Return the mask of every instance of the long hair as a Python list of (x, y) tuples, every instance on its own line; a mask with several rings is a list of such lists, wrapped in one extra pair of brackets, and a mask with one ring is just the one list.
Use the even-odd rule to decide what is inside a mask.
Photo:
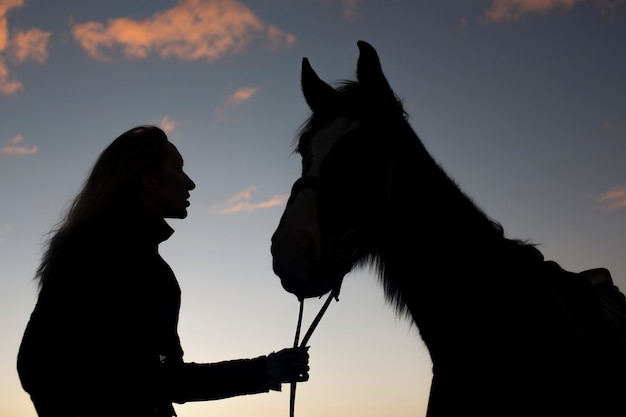
[(55, 258), (66, 245), (76, 230), (84, 226), (101, 220), (132, 211), (138, 207), (140, 192), (140, 179), (143, 172), (156, 169), (164, 159), (167, 139), (165, 132), (156, 126), (146, 125), (130, 129), (117, 138), (100, 154), (84, 184), (60, 222), (50, 232), (51, 238), (47, 241), (47, 246), (35, 276), (41, 288), (46, 278), (46, 272), (53, 263)]

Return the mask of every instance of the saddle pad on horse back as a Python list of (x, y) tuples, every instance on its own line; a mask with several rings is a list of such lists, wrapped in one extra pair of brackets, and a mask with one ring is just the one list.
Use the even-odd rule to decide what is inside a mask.
[(609, 319), (612, 321), (621, 337), (626, 350), (626, 297), (613, 282), (610, 272), (605, 268), (595, 268), (578, 273), (591, 281), (601, 301), (603, 307)]

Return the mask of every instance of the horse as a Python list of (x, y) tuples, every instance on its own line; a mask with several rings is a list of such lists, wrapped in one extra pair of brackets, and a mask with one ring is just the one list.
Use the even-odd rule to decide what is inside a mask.
[[(395, 313), (415, 326), (432, 359), (432, 377), (427, 417), (478, 416), (575, 416), (606, 417), (626, 416), (626, 356), (620, 335), (607, 316), (591, 281), (583, 274), (566, 271), (555, 262), (546, 260), (533, 242), (507, 238), (501, 225), (484, 214), (432, 157), (410, 125), (402, 103), (385, 78), (377, 52), (368, 42), (359, 41), (356, 80), (340, 80), (332, 86), (319, 78), (306, 57), (301, 62), (301, 89), (311, 114), (297, 132), (294, 152), (302, 157), (302, 175), (294, 182), (290, 197), (271, 240), (272, 266), (284, 289), (302, 299), (338, 293), (344, 276), (359, 267), (372, 267), (377, 273), (386, 300)], [(586, 276), (603, 270), (588, 270)]]

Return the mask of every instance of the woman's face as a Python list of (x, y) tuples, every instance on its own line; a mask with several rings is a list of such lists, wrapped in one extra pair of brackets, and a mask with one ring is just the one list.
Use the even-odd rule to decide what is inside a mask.
[(147, 175), (147, 184), (145, 187), (148, 192), (146, 202), (150, 209), (156, 213), (159, 217), (166, 218), (183, 218), (187, 217), (187, 208), (190, 204), (188, 200), (190, 196), (189, 191), (195, 189), (195, 184), (187, 174), (183, 170), (183, 161), (182, 157), (175, 146), (167, 141), (165, 157), (157, 171)]

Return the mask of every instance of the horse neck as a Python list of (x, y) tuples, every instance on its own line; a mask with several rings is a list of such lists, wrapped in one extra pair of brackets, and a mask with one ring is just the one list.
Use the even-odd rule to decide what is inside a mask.
[(431, 352), (445, 354), (447, 348), (439, 348), (446, 345), (469, 352), (473, 350), (462, 343), (473, 344), (470, 332), (488, 331), (488, 323), (481, 328), (475, 323), (486, 323), (497, 308), (509, 308), (500, 302), (505, 299), (500, 295), (514, 290), (515, 280), (505, 280), (503, 265), (514, 261), (521, 253), (532, 251), (504, 238), (500, 229), (467, 197), (424, 149), (416, 162), (414, 153), (411, 161), (401, 161), (398, 174), (404, 187), (409, 183), (414, 188), (410, 191), (397, 189), (395, 193), (397, 207), (416, 207), (414, 199), (418, 193), (418, 209), (398, 216), (385, 216), (389, 223), (380, 228), (386, 232), (380, 255), (381, 273), (388, 298), (403, 313), (410, 315), (414, 320), (435, 361), (438, 355)]
[(402, 248), (407, 246), (402, 236), (411, 237), (416, 246), (410, 248), (413, 253), (418, 253), (424, 262), (435, 264), (453, 258), (467, 265), (484, 262), (470, 249), (483, 248), (488, 251), (501, 246), (504, 241), (500, 228), (480, 210), (446, 173), (430, 155), (412, 130), (408, 131), (411, 140), (404, 140), (412, 146), (408, 149), (398, 152), (394, 179), (395, 185), (391, 186), (392, 215), (388, 215), (383, 222), (391, 222), (383, 227), (388, 232), (386, 246), (399, 243)]

